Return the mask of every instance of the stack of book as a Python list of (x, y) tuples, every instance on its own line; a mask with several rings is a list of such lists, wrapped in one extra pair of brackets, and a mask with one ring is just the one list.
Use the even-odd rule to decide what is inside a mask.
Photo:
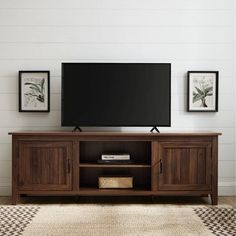
[(102, 163), (105, 164), (103, 163), (112, 164), (119, 164), (117, 163), (122, 164), (122, 163), (125, 164), (132, 163), (130, 156), (130, 154), (126, 153), (118, 153), (120, 154), (114, 153), (116, 154), (111, 153), (101, 154), (101, 159), (98, 160), (98, 163)]

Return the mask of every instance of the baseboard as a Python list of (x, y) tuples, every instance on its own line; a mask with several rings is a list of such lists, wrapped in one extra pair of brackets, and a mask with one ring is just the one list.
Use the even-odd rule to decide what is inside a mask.
[(218, 195), (221, 196), (236, 196), (236, 182), (219, 182), (218, 187)]
[(11, 185), (9, 184), (4, 183), (0, 183), (0, 196), (11, 196)]

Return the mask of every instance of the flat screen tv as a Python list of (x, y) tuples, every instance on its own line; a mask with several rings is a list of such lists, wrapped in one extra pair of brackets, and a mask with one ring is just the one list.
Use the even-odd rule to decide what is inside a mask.
[(80, 127), (87, 126), (136, 126), (171, 126), (171, 63), (62, 63), (62, 126), (76, 126)]

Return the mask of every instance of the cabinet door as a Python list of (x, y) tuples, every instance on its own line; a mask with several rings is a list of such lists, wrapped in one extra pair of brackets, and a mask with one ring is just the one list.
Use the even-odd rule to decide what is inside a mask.
[(72, 145), (70, 142), (43, 142), (32, 141), (28, 142), (21, 142), (19, 145), (19, 166), (18, 183), (19, 189), (24, 190), (71, 190), (71, 181), (72, 173), (71, 175)]
[(211, 186), (211, 145), (208, 143), (193, 142), (189, 141), (190, 142), (175, 142), (171, 143), (165, 142), (159, 144), (159, 182), (159, 190), (177, 190), (175, 191), (184, 190), (210, 190)]

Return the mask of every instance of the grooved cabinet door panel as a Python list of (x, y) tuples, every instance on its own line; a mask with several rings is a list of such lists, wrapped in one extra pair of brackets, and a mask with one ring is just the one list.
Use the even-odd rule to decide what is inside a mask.
[(173, 143), (169, 143), (165, 142), (159, 144), (159, 160), (160, 164), (159, 173), (159, 190), (210, 190), (211, 180), (211, 145), (208, 143), (204, 143), (194, 142), (185, 144), (179, 142)]
[(23, 142), (19, 147), (19, 174), (18, 178), (19, 184), (19, 189), (24, 190), (71, 190), (71, 175), (72, 147), (72, 143), (68, 142), (43, 142), (34, 141), (30, 142)]

